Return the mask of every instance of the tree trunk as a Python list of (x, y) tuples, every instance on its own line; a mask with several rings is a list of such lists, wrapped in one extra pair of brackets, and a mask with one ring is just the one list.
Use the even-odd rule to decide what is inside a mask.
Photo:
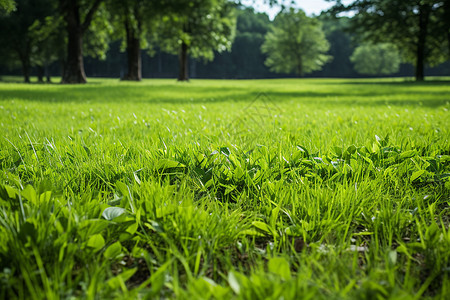
[(49, 71), (48, 64), (46, 63), (44, 68), (45, 78), (46, 76), (46, 81), (47, 83), (51, 83), (51, 77)]
[(430, 6), (425, 4), (419, 6), (419, 31), (416, 56), (416, 64), (415, 77), (416, 81), (423, 81), (425, 76), (424, 75), (425, 62), (426, 54), (426, 40), (428, 32), (428, 27), (430, 11)]
[(182, 42), (180, 51), (179, 60), (179, 72), (178, 81), (189, 81), (188, 72), (188, 47), (186, 43)]
[(29, 56), (21, 56), (20, 61), (21, 59), (23, 78), (24, 76), (24, 82), (26, 83), (30, 83), (30, 71), (31, 65)]
[(24, 82), (26, 83), (30, 83), (30, 66), (28, 65), (22, 65), (23, 74), (24, 78)]
[(43, 66), (39, 65), (36, 67), (37, 69), (38, 83), (44, 83), (44, 70)]
[(83, 34), (79, 22), (79, 15), (78, 8), (74, 2), (75, 1), (71, 1), (71, 9), (67, 13), (66, 22), (67, 20), (68, 44), (67, 52), (68, 54), (66, 64), (62, 80), (62, 83), (85, 83), (87, 82), (85, 73), (83, 60), (82, 41)]
[(303, 77), (303, 71), (302, 56), (299, 54), (297, 54), (297, 70), (296, 72), (299, 78)]
[(103, 0), (92, 0), (93, 3), (89, 9), (83, 22), (80, 20), (80, 12), (81, 8), (78, 0), (60, 0), (60, 3), (67, 25), (66, 29), (68, 34), (68, 44), (67, 59), (61, 83), (87, 83), (84, 69), (83, 56), (83, 35), (89, 27), (95, 13)]
[(140, 40), (138, 35), (136, 31), (129, 23), (127, 18), (125, 22), (126, 35), (127, 47), (126, 52), (127, 50), (128, 73), (124, 76), (123, 80), (138, 81), (142, 80), (142, 66), (141, 55)]
[(28, 41), (25, 45), (21, 46), (20, 47), (18, 43), (14, 49), (21, 63), (22, 67), (22, 73), (24, 78), (24, 82), (26, 83), (30, 83), (30, 70), (31, 66), (30, 55), (30, 48), (31, 48), (29, 43)]

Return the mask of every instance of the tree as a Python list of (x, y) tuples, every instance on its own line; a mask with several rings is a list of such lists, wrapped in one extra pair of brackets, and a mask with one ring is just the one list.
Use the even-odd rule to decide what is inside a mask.
[(353, 77), (357, 75), (350, 60), (350, 57), (355, 50), (355, 46), (352, 42), (352, 34), (345, 30), (349, 21), (349, 17), (337, 17), (332, 14), (325, 12), (323, 12), (317, 17), (322, 24), (322, 28), (329, 43), (330, 47), (328, 54), (332, 56), (333, 60), (328, 63), (319, 71), (313, 73), (312, 76), (331, 77)]
[(127, 73), (121, 80), (141, 81), (142, 77), (142, 68), (141, 49), (151, 49), (149, 40), (153, 40), (152, 37), (154, 33), (154, 24), (158, 14), (161, 10), (162, 5), (161, 1), (149, 0), (109, 0), (108, 4), (114, 13), (113, 20), (116, 36), (123, 40), (123, 45), (127, 54)]
[(33, 55), (33, 51), (38, 45), (38, 39), (39, 35), (33, 28), (34, 22), (44, 22), (46, 17), (54, 13), (55, 7), (53, 0), (17, 0), (15, 9), (8, 15), (0, 15), (0, 26), (2, 29), (0, 32), (0, 42), (2, 45), (2, 53), (10, 59), (16, 60), (20, 61), (25, 82), (30, 82), (30, 73), (32, 65)]
[(188, 58), (189, 54), (193, 57), (208, 60), (212, 60), (214, 56), (214, 51), (220, 52), (230, 50), (234, 36), (236, 20), (234, 14), (235, 9), (234, 3), (227, 0), (171, 0), (171, 5), (169, 5), (171, 13), (162, 17), (160, 26), (161, 36), (168, 37), (161, 40), (160, 44), (163, 49), (171, 53), (175, 53), (179, 50), (179, 72), (178, 81), (185, 81), (189, 80), (188, 71)]
[(264, 44), (262, 46), (262, 51), (268, 55), (265, 64), (273, 71), (279, 73), (294, 73), (299, 76), (303, 76), (306, 73), (321, 69), (323, 65), (331, 59), (331, 56), (325, 54), (329, 49), (329, 44), (326, 39), (321, 27), (321, 23), (316, 19), (307, 17), (302, 10), (297, 10), (291, 9), (289, 10), (280, 12), (276, 17), (273, 25), (270, 31), (266, 35)]
[(66, 23), (67, 37), (68, 41), (67, 46), (67, 59), (62, 79), (62, 83), (87, 83), (83, 61), (83, 37), (87, 32), (92, 21), (103, 0), (95, 0), (91, 1), (85, 0), (59, 0), (61, 13)]
[(436, 0), (358, 0), (346, 6), (338, 0), (334, 12), (350, 11), (355, 12), (350, 29), (356, 33), (362, 41), (377, 43), (393, 43), (401, 50), (403, 58), (416, 66), (415, 77), (418, 81), (424, 80), (424, 69), (426, 64), (433, 66), (445, 61), (449, 56), (450, 50), (448, 44), (450, 40), (449, 34), (450, 30), (449, 6), (448, 1)]
[(31, 25), (29, 29), (33, 38), (33, 44), (31, 56), (31, 63), (37, 67), (38, 82), (43, 82), (44, 75), (49, 84), (51, 80), (48, 68), (51, 63), (57, 60), (64, 60), (65, 50), (64, 35), (64, 31), (60, 28), (63, 24), (62, 18), (55, 15), (48, 16), (43, 20), (37, 20)]
[(268, 16), (263, 13), (255, 13), (253, 8), (246, 8), (238, 11), (237, 20), (237, 31), (230, 55), (231, 55), (235, 66), (237, 66), (235, 73), (236, 78), (251, 78), (257, 76), (263, 77), (269, 75), (269, 70), (264, 64), (265, 56), (261, 51), (261, 47), (264, 41), (264, 37), (269, 29), (271, 23)]
[(362, 45), (356, 48), (350, 59), (354, 63), (355, 69), (359, 74), (376, 75), (383, 75), (392, 74), (398, 72), (401, 61), (400, 55), (395, 45), (384, 43), (382, 44), (368, 44)]

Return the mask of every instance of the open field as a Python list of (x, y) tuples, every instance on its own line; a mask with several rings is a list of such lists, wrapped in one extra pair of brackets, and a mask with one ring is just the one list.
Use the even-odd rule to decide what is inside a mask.
[(235, 81), (195, 80), (189, 83), (178, 83), (173, 80), (146, 80), (140, 83), (126, 83), (115, 80), (91, 79), (88, 85), (43, 85), (0, 82), (0, 299), (112, 298), (263, 299), (338, 299), (426, 298), (443, 299), (450, 294), (450, 80), (442, 79), (421, 83), (407, 82), (403, 79), (353, 80), (326, 79)]

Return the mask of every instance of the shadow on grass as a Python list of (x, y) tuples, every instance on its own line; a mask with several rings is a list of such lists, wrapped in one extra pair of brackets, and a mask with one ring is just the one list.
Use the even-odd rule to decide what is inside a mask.
[(393, 81), (386, 81), (381, 79), (379, 80), (372, 80), (368, 81), (360, 80), (349, 80), (336, 82), (330, 81), (317, 82), (316, 84), (321, 85), (355, 85), (359, 86), (364, 85), (372, 86), (376, 85), (389, 86), (394, 86), (398, 87), (401, 86), (408, 87), (415, 86), (420, 87), (425, 86), (446, 86), (450, 87), (450, 79), (436, 80), (414, 81), (415, 80)]
[[(48, 82), (46, 81), (40, 82), (36, 80), (32, 80), (31, 82), (27, 83), (22, 79), (20, 79), (16, 77), (3, 77), (5, 78), (0, 77), (0, 83), (5, 84), (14, 84), (35, 85), (39, 85), (44, 86), (49, 85), (47, 86), (56, 85), (64, 85), (62, 84), (61, 83), (61, 79), (53, 79), (52, 81)], [(85, 85), (98, 85), (102, 83), (93, 81), (95, 82), (87, 81), (89, 82)], [(65, 84), (68, 85), (79, 85), (77, 84)]]
[[(156, 85), (102, 85), (98, 81), (82, 85), (40, 84), (38, 85), (49, 88), (6, 89), (0, 90), (0, 101), (10, 100), (14, 99), (27, 101), (47, 103), (110, 103), (126, 105), (132, 103), (165, 104), (196, 104), (232, 102), (251, 102), (263, 91), (258, 87), (237, 86), (214, 87), (175, 85), (168, 84)], [(364, 106), (414, 106), (435, 107), (446, 105), (450, 100), (450, 92), (439, 90), (409, 90), (389, 88), (391, 86), (440, 86), (447, 87), (450, 81), (435, 81), (423, 83), (409, 82), (362, 82), (358, 81), (330, 82), (316, 82), (317, 85), (345, 85), (345, 88), (316, 89), (312, 91), (285, 91), (281, 88), (265, 91), (275, 102), (279, 103), (295, 101), (300, 104), (321, 106), (325, 105), (336, 106), (347, 106), (351, 105)]]

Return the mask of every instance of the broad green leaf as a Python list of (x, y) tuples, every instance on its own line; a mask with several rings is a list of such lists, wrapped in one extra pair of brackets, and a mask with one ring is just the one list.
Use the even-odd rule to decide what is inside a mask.
[(353, 234), (353, 236), (362, 236), (371, 235), (375, 234), (373, 232), (363, 231), (362, 232), (358, 232)]
[(260, 232), (252, 229), (246, 229), (248, 230), (244, 230), (240, 231), (240, 234), (244, 235), (255, 236), (263, 236), (265, 235)]
[(17, 191), (17, 190), (10, 186), (6, 185), (4, 187), (6, 190), (9, 198), (14, 199), (16, 197)]
[(413, 157), (417, 154), (416, 150), (411, 150), (403, 152), (400, 154), (400, 158), (404, 159)]
[(131, 268), (133, 269), (126, 270), (121, 273), (115, 277), (112, 278), (107, 281), (107, 283), (111, 289), (118, 289), (125, 285), (125, 283), (128, 279), (132, 277), (137, 270), (137, 268)]
[(285, 280), (289, 280), (291, 278), (291, 274), (289, 262), (284, 258), (280, 257), (274, 257), (269, 260), (268, 264), (268, 268), (269, 272), (273, 273), (278, 275)]
[(389, 262), (393, 265), (395, 265), (397, 261), (397, 251), (389, 251)]
[(157, 222), (152, 220), (151, 220), (148, 222), (144, 223), (144, 227), (145, 226), (151, 230), (159, 233), (163, 233), (164, 231), (163, 227)]
[(405, 245), (402, 244), (398, 246), (395, 251), (399, 253), (402, 253), (406, 255), (409, 259), (413, 259), (412, 255), (409, 252)]
[(118, 180), (115, 184), (117, 190), (124, 196), (128, 197), (129, 195), (129, 193), (127, 185), (124, 183), (119, 181)]
[(372, 153), (378, 153), (380, 149), (378, 144), (377, 143), (373, 143), (372, 148)]
[(228, 274), (228, 282), (232, 290), (238, 295), (240, 294), (241, 288), (240, 284), (234, 272), (232, 271), (231, 270)]
[(172, 168), (184, 168), (185, 166), (185, 165), (177, 161), (166, 159), (162, 159), (158, 161), (156, 165), (156, 169), (161, 170)]
[(204, 299), (224, 299), (227, 294), (229, 291), (229, 289), (220, 285), (219, 285), (211, 279), (207, 277), (201, 277), (191, 282), (195, 290), (201, 292)]
[(122, 246), (120, 242), (116, 242), (111, 245), (105, 250), (104, 254), (103, 254), (105, 258), (109, 259), (113, 259), (122, 253)]
[(131, 239), (132, 237), (133, 239), (133, 235), (129, 234), (131, 233), (125, 232), (123, 232), (119, 234), (119, 236), (118, 240), (121, 242), (123, 242)]
[(286, 228), (285, 229), (285, 233), (289, 236), (297, 236), (301, 233), (300, 232), (299, 228), (295, 225), (292, 225)]
[(100, 234), (93, 234), (89, 239), (87, 243), (87, 246), (92, 248), (96, 251), (100, 250), (105, 244), (105, 241), (102, 235)]
[(280, 209), (280, 207), (278, 206), (274, 208), (271, 213), (270, 218), (270, 225), (274, 228), (276, 225), (276, 221), (277, 221)]
[(126, 210), (124, 208), (118, 207), (108, 207), (103, 211), (102, 215), (105, 219), (110, 221), (120, 216), (125, 213), (126, 213)]
[(233, 179), (237, 181), (241, 180), (244, 175), (245, 175), (245, 171), (239, 166), (237, 166), (234, 170)]
[(134, 223), (133, 223), (127, 227), (126, 232), (130, 233), (132, 235), (136, 232), (138, 227), (138, 223), (136, 222)]
[(42, 193), (41, 193), (39, 197), (40, 204), (41, 203), (46, 203), (50, 201), (51, 200), (52, 192), (53, 191), (46, 191)]
[(255, 227), (259, 229), (268, 233), (271, 233), (271, 229), (270, 228), (266, 223), (259, 221), (254, 221), (253, 220), (252, 225)]
[(335, 152), (338, 157), (341, 157), (343, 153), (342, 148), (343, 147), (339, 147), (335, 146), (334, 149)]
[(35, 190), (32, 185), (27, 185), (23, 191), (22, 192), (22, 196), (26, 199), (30, 201), (31, 203), (36, 204), (37, 204), (37, 194)]
[(349, 155), (350, 153), (350, 155), (355, 153), (356, 151), (356, 146), (354, 145), (349, 146), (346, 150), (346, 151)]
[(410, 181), (412, 182), (419, 178), (421, 176), (425, 173), (425, 170), (421, 170), (414, 172), (411, 176)]

